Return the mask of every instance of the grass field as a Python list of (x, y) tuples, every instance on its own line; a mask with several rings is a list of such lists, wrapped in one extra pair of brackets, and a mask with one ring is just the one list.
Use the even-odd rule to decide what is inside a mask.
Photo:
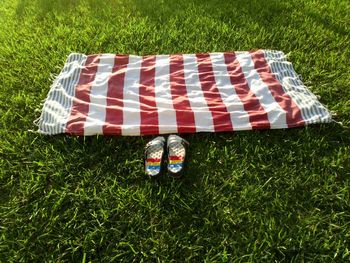
[[(249, 1), (189, 0), (174, 1), (158, 0), (100, 1), (94, 0), (0, 0), (0, 262), (107, 262), (112, 261), (189, 262), (345, 262), (350, 260), (350, 99), (350, 1), (330, 0)], [(230, 133), (189, 135), (190, 146), (190, 162), (186, 177), (178, 182), (164, 178), (159, 186), (149, 181), (143, 174), (143, 147), (150, 137), (93, 137), (44, 136), (28, 131), (35, 128), (32, 123), (39, 115), (41, 101), (45, 98), (52, 80), (52, 74), (58, 74), (69, 52), (151, 54), (184, 53), (235, 50), (249, 50), (254, 48), (277, 49), (289, 54), (289, 59), (306, 84), (334, 114), (334, 119), (344, 125), (335, 123), (288, 130), (253, 131)]]

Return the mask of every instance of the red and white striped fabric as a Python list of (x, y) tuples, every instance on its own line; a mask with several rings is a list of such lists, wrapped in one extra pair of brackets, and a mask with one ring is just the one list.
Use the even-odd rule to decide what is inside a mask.
[(62, 71), (55, 80), (44, 104), (41, 116), (38, 121), (39, 132), (46, 134), (54, 134), (65, 133), (77, 135), (151, 135), (173, 133), (217, 132), (259, 129), (275, 129), (296, 127), (316, 123), (331, 122), (331, 114), (304, 85), (281, 51), (258, 50), (249, 52), (235, 52), (141, 56), (106, 54), (94, 55), (70, 54)]

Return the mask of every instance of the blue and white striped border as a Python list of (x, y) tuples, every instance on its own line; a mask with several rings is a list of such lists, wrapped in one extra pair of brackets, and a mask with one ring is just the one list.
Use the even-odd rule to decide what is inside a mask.
[(75, 53), (69, 55), (63, 68), (52, 84), (49, 92), (43, 106), (41, 115), (36, 123), (38, 127), (38, 132), (49, 135), (64, 133), (66, 124), (69, 116), (75, 92), (75, 87), (79, 80), (80, 73), (87, 57), (86, 55)]
[(328, 123), (332, 121), (331, 113), (319, 102), (317, 98), (303, 83), (295, 71), (291, 63), (287, 61), (284, 53), (280, 51), (264, 50), (264, 54), (267, 61), (273, 73), (276, 78), (280, 83), (285, 92), (290, 96), (300, 109), (303, 118), (306, 124), (321, 123)]

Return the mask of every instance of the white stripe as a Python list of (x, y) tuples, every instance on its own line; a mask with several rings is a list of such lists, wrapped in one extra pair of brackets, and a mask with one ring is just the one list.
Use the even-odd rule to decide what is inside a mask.
[(142, 59), (143, 58), (139, 56), (129, 55), (129, 62), (125, 74), (124, 86), (123, 93), (124, 98), (123, 101), (124, 105), (123, 110), (123, 116), (122, 135), (140, 135), (140, 129), (141, 119), (140, 112), (139, 89), (140, 74)]
[(210, 55), (213, 68), (213, 72), (215, 77), (215, 81), (223, 102), (227, 109), (230, 114), (232, 125), (234, 130), (248, 130), (252, 129), (250, 122), (249, 115), (244, 109), (243, 103), (241, 101), (235, 90), (234, 86), (232, 85), (225, 61), (224, 54), (222, 53), (211, 53)]
[(176, 113), (174, 109), (173, 104), (172, 98), (170, 90), (170, 76), (169, 72), (170, 59), (168, 55), (156, 55), (155, 76), (155, 98), (158, 111), (159, 131), (160, 134), (171, 133), (177, 133), (177, 126)]
[(286, 117), (286, 113), (275, 100), (268, 87), (261, 79), (258, 73), (254, 67), (254, 63), (250, 54), (248, 52), (239, 54), (236, 57), (240, 64), (242, 70), (249, 86), (251, 91), (254, 93), (259, 100), (260, 103), (267, 113), (270, 124), (272, 129), (281, 128), (287, 128)]
[(84, 135), (103, 134), (102, 128), (105, 123), (106, 109), (106, 102), (108, 87), (108, 81), (110, 77), (114, 64), (115, 55), (109, 54), (104, 54), (100, 56), (100, 60), (93, 85), (91, 86), (90, 97), (89, 112), (85, 123), (84, 124)]
[(205, 98), (202, 90), (199, 78), (197, 62), (196, 56), (193, 54), (187, 54), (183, 55), (184, 63), (184, 73), (187, 92), (188, 100), (189, 98), (190, 105), (194, 114), (196, 129), (197, 132), (215, 132), (214, 128), (212, 115), (209, 109)]

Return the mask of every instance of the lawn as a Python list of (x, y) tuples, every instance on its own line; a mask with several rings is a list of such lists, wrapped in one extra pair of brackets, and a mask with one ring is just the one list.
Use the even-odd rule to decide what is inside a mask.
[[(350, 1), (330, 0), (247, 1), (191, 0), (170, 1), (162, 0), (115, 0), (109, 1), (87, 0), (0, 0), (0, 262), (108, 262), (112, 261), (137, 262), (203, 262), (344, 262), (350, 260), (350, 49)], [(186, 176), (181, 180), (162, 179), (158, 186), (143, 175), (143, 147), (151, 137), (92, 137), (44, 136), (30, 131), (35, 129), (33, 122), (40, 114), (41, 102), (46, 96), (54, 75), (58, 74), (69, 52), (94, 53), (157, 54), (244, 50), (257, 48), (281, 50), (289, 54), (289, 59), (306, 84), (334, 114), (335, 123), (285, 130), (248, 131), (244, 132), (188, 135), (190, 161)]]

